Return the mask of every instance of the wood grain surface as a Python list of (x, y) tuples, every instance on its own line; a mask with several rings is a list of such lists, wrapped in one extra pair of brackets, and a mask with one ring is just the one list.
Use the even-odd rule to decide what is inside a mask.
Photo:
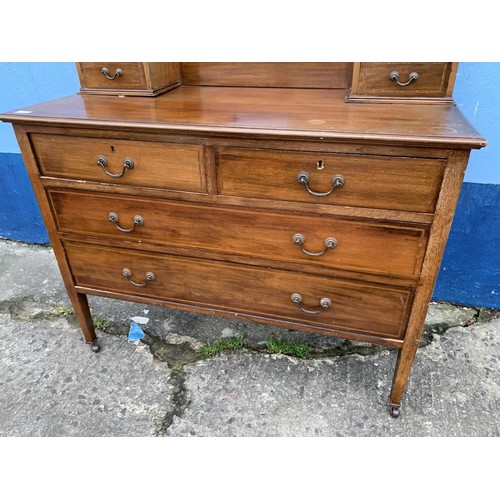
[(214, 134), (240, 136), (261, 136), (271, 140), (276, 137), (305, 138), (318, 141), (333, 140), (367, 144), (373, 143), (468, 148), (481, 148), (487, 143), (470, 125), (455, 105), (449, 104), (431, 106), (404, 104), (383, 104), (345, 103), (346, 91), (340, 90), (211, 87), (181, 87), (152, 99), (133, 97), (78, 95), (62, 98), (1, 115), (0, 120), (12, 122), (76, 125), (92, 127), (96, 130), (108, 129), (151, 130), (174, 131), (201, 135)]
[[(180, 64), (173, 62), (80, 62), (76, 64), (81, 86), (81, 93), (104, 95), (136, 95), (153, 97), (180, 84)], [(110, 78), (106, 77), (102, 72), (104, 67), (108, 69)], [(114, 77), (116, 70), (121, 69), (121, 75)]]
[(183, 85), (237, 86), (250, 87), (286, 87), (309, 88), (336, 88), (345, 89), (349, 88), (350, 70), (350, 63), (345, 62), (331, 63), (319, 63), (315, 62), (301, 63), (267, 62), (250, 62), (246, 64), (226, 62), (182, 62), (181, 66)]
[[(203, 166), (203, 146), (195, 145), (113, 139), (102, 137), (73, 137), (51, 134), (31, 134), (31, 140), (42, 175), (49, 176), (136, 186), (147, 186), (166, 189), (200, 192), (206, 191), (206, 181)], [(124, 176), (116, 178), (107, 175), (97, 163), (97, 159), (103, 155), (108, 161), (107, 171), (115, 175), (124, 171)], [(134, 161), (133, 169), (123, 169), (124, 160), (128, 158)]]
[[(408, 96), (444, 97), (448, 94), (449, 82), (453, 67), (453, 63), (430, 63), (408, 62), (375, 62), (371, 63), (360, 63), (359, 76), (358, 82), (353, 82), (353, 92), (357, 94), (368, 95), (393, 96), (397, 97)], [(407, 83), (410, 73), (414, 72), (418, 73), (418, 79), (405, 86), (401, 86), (389, 78), (392, 71), (397, 71), (400, 75), (398, 79), (402, 83)]]
[[(59, 191), (50, 190), (49, 195), (59, 230), (67, 239), (74, 235), (83, 235), (119, 241), (125, 246), (149, 243), (163, 246), (171, 252), (176, 248), (188, 248), (196, 250), (205, 258), (213, 258), (213, 252), (273, 260), (278, 267), (280, 262), (296, 262), (298, 270), (303, 263), (318, 266), (318, 272), (325, 268), (343, 269), (410, 278), (417, 278), (425, 250), (427, 231), (425, 227), (413, 227), (365, 220), (347, 219), (330, 216), (310, 216), (233, 208), (172, 201), (144, 199), (133, 197), (104, 195), (96, 192)], [(303, 247), (310, 252), (325, 251), (325, 238), (335, 238), (337, 247), (327, 250), (323, 256), (308, 256), (294, 243), (293, 238), (296, 233), (303, 234), (305, 241)], [(119, 226), (132, 232), (122, 232), (109, 221), (109, 213), (117, 213)], [(137, 214), (143, 218), (144, 224), (135, 226), (133, 221)]]
[[(142, 252), (66, 242), (65, 248), (78, 286), (125, 294), (130, 296), (153, 297), (205, 307), (214, 307), (295, 321), (310, 325), (318, 325), (336, 330), (351, 330), (370, 335), (401, 339), (404, 334), (404, 329), (413, 294), (408, 290), (364, 283), (355, 283), (299, 273), (231, 264), (207, 260), (158, 255)], [(318, 308), (320, 299), (326, 297), (332, 301), (332, 307), (318, 314), (308, 314), (301, 311), (291, 300), (292, 293), (300, 293), (304, 300), (303, 306), (313, 310)], [(130, 284), (122, 273), (124, 267), (131, 270), (133, 280), (140, 284), (146, 281), (146, 273), (152, 272), (156, 278), (142, 287)]]
[[(391, 209), (418, 212), (433, 212), (439, 191), (446, 161), (439, 160), (368, 155), (340, 155), (324, 153), (307, 153), (227, 148), (219, 148), (216, 153), (216, 163), (218, 167), (219, 193), (223, 195), (258, 198), (265, 198), (358, 207)], [(332, 187), (332, 178), (337, 174), (343, 175), (346, 183), (326, 197), (318, 197), (310, 194), (296, 179), (300, 172), (307, 172), (310, 177), (310, 187), (314, 192), (327, 193)]]

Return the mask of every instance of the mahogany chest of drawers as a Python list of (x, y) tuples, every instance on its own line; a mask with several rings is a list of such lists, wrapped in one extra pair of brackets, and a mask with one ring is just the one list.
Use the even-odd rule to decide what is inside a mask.
[[(425, 104), (420, 102), (388, 103), (347, 102), (352, 72), (345, 63), (316, 63), (303, 73), (301, 63), (278, 74), (269, 65), (250, 71), (241, 63), (239, 76), (208, 63), (202, 72), (191, 63), (178, 70), (187, 83), (154, 98), (78, 94), (0, 116), (5, 121), (12, 122), (42, 211), (61, 272), (87, 342), (97, 350), (96, 338), (85, 294), (94, 294), (249, 320), (395, 347), (399, 352), (389, 404), (392, 416), (397, 416), (420, 337), (470, 151), (486, 144), (452, 102)], [(419, 63), (420, 81), (425, 80), (425, 63)], [(246, 77), (252, 86), (240, 85)]]

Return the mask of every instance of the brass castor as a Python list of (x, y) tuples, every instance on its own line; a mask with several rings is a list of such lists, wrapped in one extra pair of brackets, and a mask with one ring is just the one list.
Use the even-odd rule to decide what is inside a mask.
[(91, 342), (88, 342), (86, 343), (90, 345), (90, 347), (94, 353), (96, 353), (100, 351), (100, 347), (97, 342), (97, 339)]
[(389, 410), (390, 414), (393, 418), (398, 418), (400, 415), (400, 406), (390, 406)]

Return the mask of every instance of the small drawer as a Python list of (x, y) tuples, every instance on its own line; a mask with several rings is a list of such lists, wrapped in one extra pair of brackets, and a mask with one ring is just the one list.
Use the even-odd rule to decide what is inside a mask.
[(56, 219), (59, 232), (69, 236), (78, 235), (108, 238), (118, 241), (149, 243), (174, 248), (187, 248), (198, 252), (201, 256), (213, 258), (215, 253), (233, 256), (233, 260), (243, 261), (258, 258), (284, 263), (295, 264), (294, 269), (305, 263), (324, 269), (329, 268), (372, 273), (415, 279), (419, 275), (427, 240), (427, 229), (373, 221), (350, 220), (332, 216), (311, 216), (217, 207), (205, 205), (83, 192), (49, 190), (49, 195)]
[(451, 100), (457, 65), (456, 63), (390, 62), (386, 63), (378, 62), (365, 63), (354, 63), (352, 87), (349, 99), (353, 100), (361, 97), (388, 99), (410, 99), (414, 98), (447, 99)]
[(115, 94), (150, 96), (154, 96), (180, 85), (180, 68), (178, 63), (168, 63), (120, 62), (81, 62), (76, 63), (81, 85), (81, 93)]
[(309, 153), (289, 151), (257, 150), (233, 148), (219, 148), (216, 157), (218, 172), (218, 189), (220, 195), (292, 201), (310, 203), (408, 211), (426, 213), (433, 213), (435, 208), (445, 167), (446, 160), (419, 158), (358, 155), (354, 154)]
[(116, 184), (151, 187), (181, 191), (206, 192), (206, 183), (203, 165), (203, 147), (198, 145), (128, 140), (119, 140), (97, 137), (66, 136), (34, 133), (30, 136), (32, 145), (36, 155), (41, 175), (47, 176)]
[(274, 318), (294, 324), (321, 327), (324, 332), (333, 331), (359, 332), (368, 335), (398, 339), (403, 337), (413, 292), (402, 288), (364, 283), (356, 283), (302, 273), (247, 266), (200, 259), (161, 255), (136, 251), (112, 249), (102, 246), (65, 242), (65, 248), (77, 287), (87, 290), (116, 293), (128, 297), (155, 298), (165, 301), (213, 310), (235, 312), (261, 317)]

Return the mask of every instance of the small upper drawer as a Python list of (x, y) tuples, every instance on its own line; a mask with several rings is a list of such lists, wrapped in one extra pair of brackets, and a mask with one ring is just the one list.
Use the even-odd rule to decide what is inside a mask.
[(149, 141), (117, 140), (109, 138), (66, 136), (53, 134), (33, 133), (30, 138), (36, 156), (41, 174), (48, 176), (117, 184), (151, 187), (183, 191), (206, 192), (206, 185), (203, 164), (203, 147), (199, 145), (169, 143)]
[(234, 148), (218, 148), (216, 156), (218, 175), (218, 189), (220, 195), (270, 199), (322, 204), (433, 213), (436, 205), (446, 161), (437, 159), (348, 154), (318, 153), (288, 151), (258, 150)]
[(76, 63), (81, 85), (81, 93), (95, 93), (154, 96), (180, 84), (180, 68), (178, 63), (169, 63), (119, 62), (81, 62)]
[(447, 98), (451, 100), (457, 65), (456, 63), (391, 62), (363, 62), (361, 63), (354, 63), (351, 93), (349, 99), (363, 98), (402, 99), (426, 98), (443, 100)]

